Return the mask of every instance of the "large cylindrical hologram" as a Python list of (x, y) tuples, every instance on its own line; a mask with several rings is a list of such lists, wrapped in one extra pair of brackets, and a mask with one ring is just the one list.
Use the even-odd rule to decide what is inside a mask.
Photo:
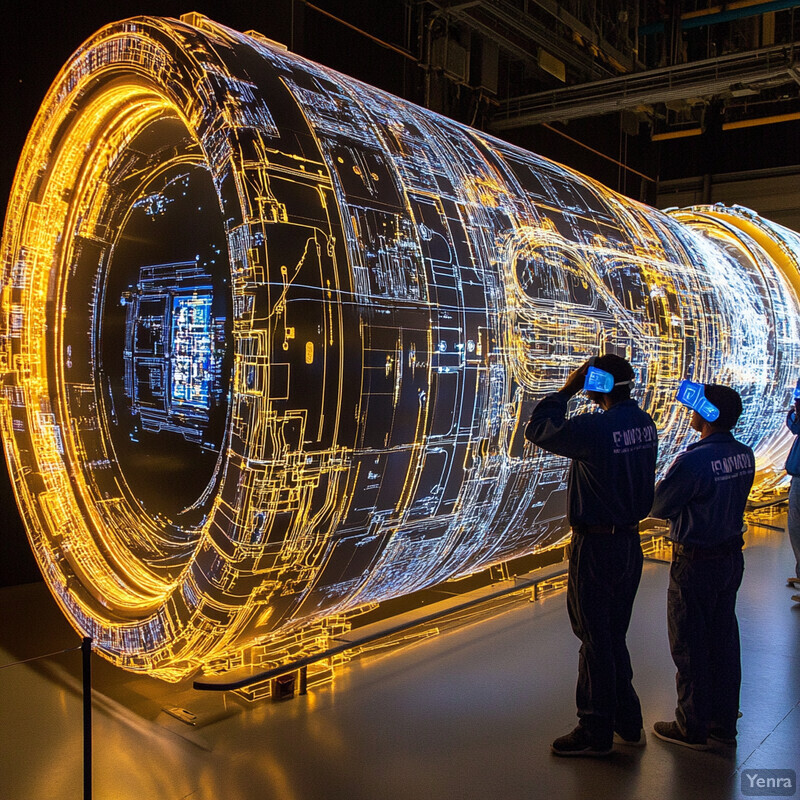
[(41, 107), (21, 159), (5, 222), (0, 320), (0, 426), (17, 496), (43, 575), (70, 621), (116, 664), (171, 679), (233, 663), (244, 649), (365, 606), (551, 546), (565, 537), (565, 461), (528, 446), (522, 434), (533, 403), (589, 355), (608, 350), (629, 356), (638, 373), (637, 397), (658, 422), (662, 468), (688, 440), (688, 416), (672, 402), (679, 379), (730, 383), (742, 393), (746, 409), (737, 433), (757, 451), (761, 486), (778, 480), (787, 444), (782, 418), (800, 367), (799, 236), (740, 208), (703, 207), (665, 214), (631, 201), (569, 170), (291, 54), (255, 34), (244, 35), (193, 15), (191, 22), (142, 17), (110, 25), (86, 42), (63, 69)]

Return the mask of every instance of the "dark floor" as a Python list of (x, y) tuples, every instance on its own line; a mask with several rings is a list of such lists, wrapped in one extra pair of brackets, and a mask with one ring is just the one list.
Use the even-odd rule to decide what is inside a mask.
[[(578, 645), (569, 628), (563, 592), (533, 603), (520, 603), (503, 614), (435, 636), (399, 650), (354, 661), (339, 672), (334, 683), (287, 702), (247, 705), (232, 696), (192, 692), (188, 684), (173, 686), (122, 672), (94, 657), (94, 797), (100, 800), (328, 800), (358, 800), (594, 798), (718, 799), (742, 797), (742, 769), (800, 769), (800, 605), (792, 603), (784, 581), (793, 561), (785, 534), (756, 527), (747, 535), (746, 574), (738, 602), (743, 651), (742, 715), (738, 749), (697, 752), (667, 744), (650, 735), (643, 750), (619, 749), (608, 760), (562, 759), (550, 755), (549, 741), (574, 727), (574, 688)], [(0, 669), (0, 799), (5, 800), (82, 798), (80, 652), (72, 653)], [(647, 563), (628, 638), (648, 729), (656, 719), (673, 719), (674, 674), (667, 643), (665, 617), (667, 565)], [(79, 644), (40, 583), (0, 591), (0, 665)], [(194, 711), (199, 723), (192, 728), (160, 710), (172, 705)]]

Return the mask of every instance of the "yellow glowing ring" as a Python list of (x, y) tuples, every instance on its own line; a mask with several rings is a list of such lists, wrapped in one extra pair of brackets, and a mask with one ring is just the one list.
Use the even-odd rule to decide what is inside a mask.
[[(128, 668), (160, 668), (161, 677), (172, 678), (191, 670), (217, 643), (207, 633), (210, 598), (202, 585), (209, 558), (224, 558), (211, 542), (209, 529), (227, 531), (235, 520), (217, 496), (199, 525), (184, 527), (161, 514), (148, 512), (126, 485), (124, 471), (117, 472), (118, 497), (100, 493), (87, 464), (87, 451), (66, 392), (73, 387), (64, 371), (68, 344), (63, 322), (69, 313), (70, 264), (79, 259), (74, 250), (86, 241), (101, 240), (109, 208), (125, 199), (112, 195), (114, 176), (129, 148), (152, 127), (172, 120), (177, 131), (171, 163), (184, 163), (205, 169), (216, 187), (234, 174), (233, 149), (221, 152), (220, 132), (210, 128), (224, 110), (214, 104), (220, 88), (202, 80), (203, 70), (193, 57), (186, 26), (149, 21), (106, 28), (84, 45), (56, 79), (33, 125), (15, 182), (5, 238), (18, 254), (17, 281), (6, 285), (4, 299), (14, 344), (4, 350), (4, 366), (17, 380), (11, 412), (3, 415), (4, 441), (22, 440), (22, 447), (6, 447), (37, 558), (56, 596), (81, 629)], [(229, 640), (235, 636), (238, 617), (253, 617), (252, 606), (212, 610)], [(229, 460), (234, 450), (225, 446), (220, 454), (212, 479), (231, 471)], [(242, 211), (229, 204), (223, 209), (231, 228)], [(114, 231), (102, 257), (113, 264)], [(224, 260), (247, 262), (248, 252), (230, 253)], [(104, 413), (100, 402), (85, 411), (96, 414), (101, 427)], [(174, 648), (175, 624), (183, 624), (180, 648)], [(184, 661), (176, 651), (191, 652), (193, 661)], [(163, 164), (135, 184), (139, 189)], [(114, 463), (113, 447), (103, 455)], [(222, 218), (223, 200), (216, 211)]]

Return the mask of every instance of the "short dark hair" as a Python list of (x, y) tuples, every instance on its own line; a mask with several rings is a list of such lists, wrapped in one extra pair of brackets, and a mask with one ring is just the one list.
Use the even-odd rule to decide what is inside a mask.
[(727, 386), (716, 384), (704, 384), (704, 396), (719, 409), (720, 415), (711, 425), (726, 430), (731, 430), (736, 424), (743, 411), (743, 406), (741, 397), (737, 391)]
[[(611, 374), (614, 378), (615, 383), (629, 381), (633, 381), (635, 377), (634, 371), (630, 363), (624, 358), (612, 353), (605, 353), (595, 359), (594, 366)], [(632, 384), (626, 383), (624, 385), (616, 386), (608, 393), (612, 401), (616, 402), (630, 397)]]

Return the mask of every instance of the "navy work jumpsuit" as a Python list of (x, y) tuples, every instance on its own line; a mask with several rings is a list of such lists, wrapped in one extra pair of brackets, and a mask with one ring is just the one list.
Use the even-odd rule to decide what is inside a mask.
[(633, 399), (622, 400), (604, 412), (586, 413), (566, 418), (568, 397), (557, 391), (544, 397), (535, 407), (525, 433), (526, 438), (543, 449), (572, 459), (568, 477), (568, 519), (573, 531), (569, 562), (568, 608), (572, 629), (581, 642), (576, 699), (580, 725), (588, 730), (598, 748), (610, 747), (615, 730), (627, 739), (638, 739), (642, 725), (641, 705), (632, 684), (632, 670), (626, 640), (632, 607), (641, 576), (643, 558), (637, 524), (648, 514), (654, 494), (657, 434), (653, 420)]
[(739, 629), (735, 611), (736, 595), (743, 576), (742, 535), (744, 510), (755, 472), (755, 461), (752, 449), (736, 440), (730, 432), (721, 430), (692, 444), (676, 458), (657, 488), (651, 515), (670, 521), (670, 537), (674, 543), (668, 594), (668, 626), (671, 651), (677, 670), (676, 680), (678, 699), (676, 719), (683, 734), (691, 741), (705, 742), (709, 732), (728, 740), (735, 738), (741, 678)]

